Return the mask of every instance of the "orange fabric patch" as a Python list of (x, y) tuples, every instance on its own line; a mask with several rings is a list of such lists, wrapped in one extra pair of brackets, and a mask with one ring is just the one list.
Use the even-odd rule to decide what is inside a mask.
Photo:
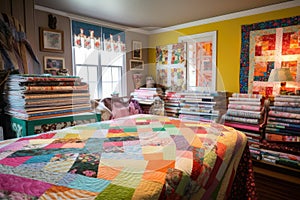
[(175, 161), (171, 160), (170, 161), (166, 160), (149, 160), (148, 164), (146, 168), (146, 170), (160, 171), (161, 172), (166, 173), (169, 168), (174, 168), (175, 166)]
[(107, 180), (112, 180), (119, 174), (122, 169), (121, 167), (114, 167), (104, 166), (100, 166), (99, 165), (98, 170), (97, 178), (101, 178)]
[(147, 154), (143, 154), (144, 158), (144, 160), (160, 160), (158, 161), (163, 160), (163, 153), (161, 152), (157, 153), (153, 153)]
[(162, 172), (158, 171), (148, 171), (146, 172), (145, 172), (142, 178), (143, 179), (147, 180), (152, 181), (158, 182), (164, 184), (165, 182), (165, 180), (166, 174)]
[(168, 124), (172, 124), (177, 127), (177, 128), (182, 127), (184, 126), (184, 122), (183, 124), (180, 120), (170, 120), (170, 123)]
[(84, 148), (85, 144), (86, 143), (66, 143), (68, 144), (64, 144), (61, 148)]
[(227, 149), (226, 145), (222, 144), (224, 143), (217, 142), (217, 147), (216, 152), (219, 157), (223, 159), (225, 155)]

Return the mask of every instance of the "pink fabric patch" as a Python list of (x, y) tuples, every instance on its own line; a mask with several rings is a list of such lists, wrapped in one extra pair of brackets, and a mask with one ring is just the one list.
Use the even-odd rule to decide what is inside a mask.
[(177, 150), (176, 152), (176, 156), (179, 157), (190, 159), (193, 159), (193, 153), (189, 151), (185, 151)]
[(64, 144), (61, 148), (84, 148), (85, 144), (86, 143), (68, 143)]
[(44, 149), (53, 149), (60, 148), (64, 145), (66, 144), (64, 143), (53, 143), (55, 144), (50, 144), (44, 147)]
[(121, 141), (117, 142), (106, 142), (102, 145), (105, 147), (116, 146), (123, 146), (123, 142)]
[(9, 191), (13, 191), (30, 195), (38, 197), (40, 196), (48, 189), (52, 186), (51, 184), (35, 180), (21, 177), (13, 175), (5, 174), (1, 174), (0, 179), (0, 190)]
[(17, 141), (29, 140), (36, 139), (51, 139), (56, 133), (54, 132), (50, 132), (52, 133), (48, 133), (40, 134), (34, 137), (27, 137), (21, 138)]
[(124, 146), (130, 146), (139, 145), (140, 143), (140, 141), (138, 140), (134, 140), (130, 141), (123, 141)]
[(26, 145), (30, 142), (26, 141), (19, 141), (19, 140), (15, 142), (4, 147), (0, 149), (0, 152), (9, 151), (7, 150), (12, 151), (16, 151), (20, 150)]
[(18, 157), (10, 158), (5, 158), (1, 160), (0, 159), (0, 164), (11, 166), (15, 167), (20, 165), (22, 164), (31, 158), (33, 157), (31, 156), (26, 156), (22, 157)]

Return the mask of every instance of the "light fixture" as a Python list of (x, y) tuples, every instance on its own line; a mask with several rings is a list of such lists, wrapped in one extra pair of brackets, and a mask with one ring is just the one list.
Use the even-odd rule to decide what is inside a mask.
[(268, 79), (268, 82), (281, 82), (280, 85), (281, 85), (280, 89), (280, 93), (281, 95), (284, 90), (285, 92), (286, 81), (293, 81), (293, 78), (290, 72), (289, 68), (274, 68), (276, 69), (272, 69), (270, 75)]

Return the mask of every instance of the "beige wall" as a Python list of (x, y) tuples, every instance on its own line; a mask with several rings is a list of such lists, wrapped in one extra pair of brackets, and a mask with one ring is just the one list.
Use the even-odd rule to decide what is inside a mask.
[[(0, 0), (0, 12), (12, 16), (19, 21), (19, 22), (23, 27), (27, 38), (30, 43), (30, 44), (33, 49), (35, 53), (36, 51), (36, 42), (35, 38), (36, 38), (34, 29), (35, 25), (34, 20), (34, 0)], [(29, 67), (28, 71), (25, 72), (27, 73), (33, 73), (33, 69)]]
[[(142, 83), (145, 84), (145, 78), (148, 74), (149, 67), (148, 66), (148, 35), (143, 34), (135, 32), (129, 30), (127, 31), (126, 32), (126, 46), (127, 50), (126, 59), (126, 69), (127, 87), (127, 93), (128, 95), (132, 92), (134, 91), (133, 77), (132, 77), (134, 73), (139, 73), (143, 74), (143, 78)], [(132, 41), (138, 41), (142, 42), (142, 48), (143, 46), (142, 53), (142, 59), (144, 62), (144, 70), (130, 70), (130, 61), (132, 58)]]
[(58, 57), (63, 57), (65, 60), (65, 66), (69, 71), (72, 75), (72, 56), (71, 39), (70, 34), (71, 36), (70, 19), (67, 17), (61, 16), (53, 14), (57, 19), (56, 29), (59, 30), (63, 31), (64, 35), (64, 49), (63, 53), (57, 53), (41, 51), (39, 47), (40, 44), (39, 27), (48, 28), (48, 15), (52, 13), (50, 13), (46, 12), (37, 10), (35, 10), (35, 16), (34, 20), (35, 24), (35, 42), (38, 44), (36, 49), (37, 55), (42, 65), (42, 66), (44, 70), (44, 58), (45, 56)]

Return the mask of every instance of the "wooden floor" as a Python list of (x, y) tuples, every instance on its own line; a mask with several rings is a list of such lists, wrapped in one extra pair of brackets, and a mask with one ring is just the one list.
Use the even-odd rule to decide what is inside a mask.
[(256, 188), (259, 200), (295, 200), (300, 199), (300, 170), (295, 169), (283, 166), (279, 166), (274, 164), (270, 164), (259, 161), (254, 161), (253, 164), (255, 180)]

